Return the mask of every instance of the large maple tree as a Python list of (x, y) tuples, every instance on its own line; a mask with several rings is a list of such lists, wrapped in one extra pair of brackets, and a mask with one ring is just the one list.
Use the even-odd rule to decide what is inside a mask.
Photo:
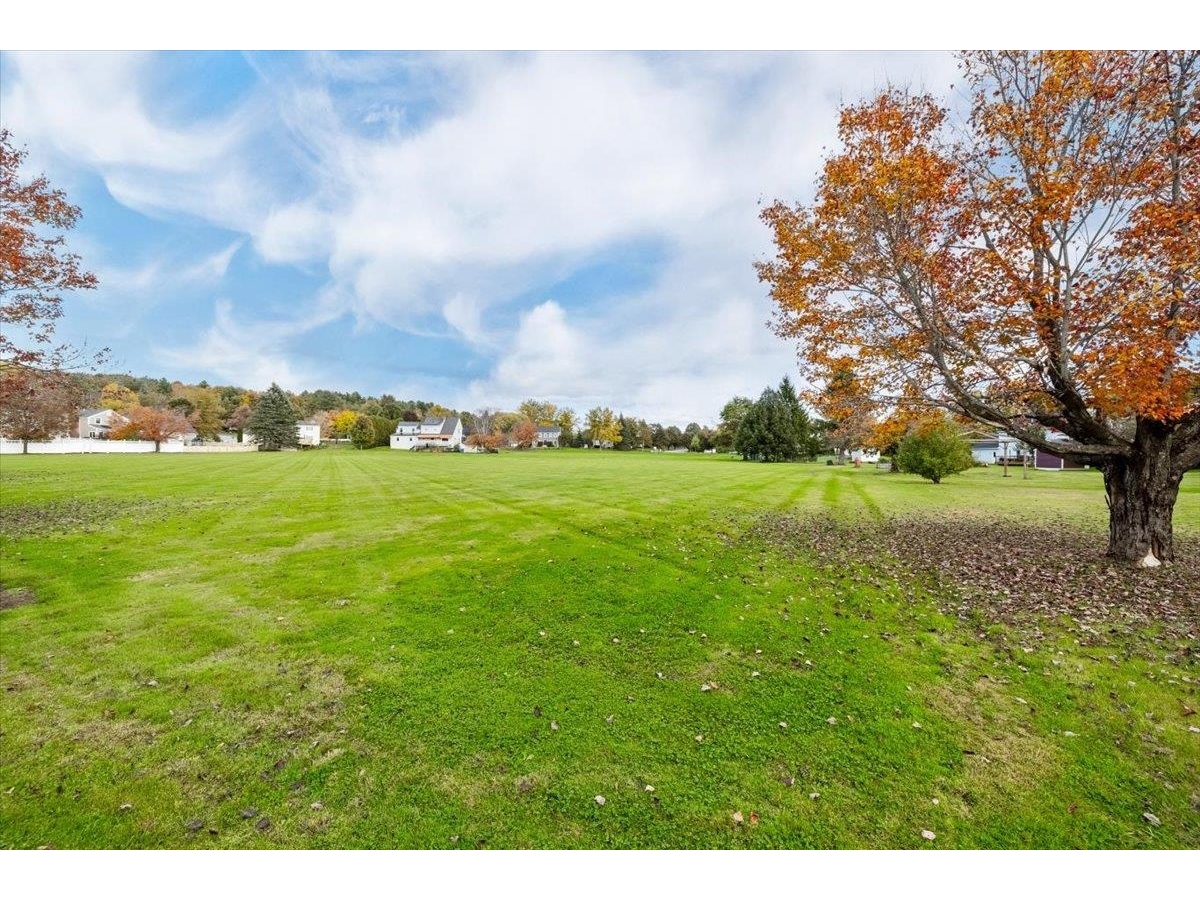
[(960, 59), (970, 105), (958, 121), (932, 97), (893, 89), (841, 110), (838, 148), (826, 158), (810, 205), (778, 202), (763, 210), (778, 252), (757, 268), (777, 304), (776, 331), (797, 340), (802, 369), (811, 380), (849, 365), (878, 404), (940, 407), (1006, 430), (1035, 447), (1102, 469), (1110, 511), (1108, 555), (1149, 566), (1172, 558), (1172, 515), (1182, 476), (1200, 460), (1200, 54), (1194, 51), (966, 53)]

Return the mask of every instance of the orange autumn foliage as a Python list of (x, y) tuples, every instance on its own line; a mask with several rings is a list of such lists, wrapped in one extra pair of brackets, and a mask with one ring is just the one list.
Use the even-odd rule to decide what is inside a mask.
[(109, 434), (110, 439), (119, 440), (143, 440), (154, 441), (157, 450), (160, 443), (190, 432), (191, 428), (186, 418), (173, 410), (136, 406), (123, 412), (126, 421), (112, 428)]
[(510, 434), (517, 448), (524, 449), (531, 448), (537, 439), (537, 427), (530, 419), (526, 418), (516, 424), (512, 429)]
[[(839, 132), (843, 149), (826, 160), (811, 207), (774, 203), (762, 215), (774, 233), (778, 256), (758, 267), (780, 309), (774, 325), (782, 335), (800, 339), (806, 374), (818, 379), (851, 357), (856, 375), (876, 393), (898, 396), (906, 386), (919, 386), (918, 396), (1003, 425), (1021, 416), (1061, 429), (1067, 397), (1089, 416), (1099, 437), (1105, 419), (1140, 415), (1168, 422), (1196, 410), (1200, 377), (1200, 294), (1200, 198), (1197, 191), (1197, 62), (1194, 55), (1108, 53), (976, 54), (964, 56), (965, 74), (976, 90), (969, 134), (954, 134), (935, 99), (893, 90), (842, 111)], [(1171, 98), (1181, 94), (1193, 105), (1177, 115)]]
[[(852, 369), (858, 390), (877, 406), (946, 409), (1106, 470), (1108, 493), (1137, 491), (1133, 472), (1148, 458), (1167, 514), (1153, 543), (1169, 545), (1169, 514), (1182, 472), (1200, 462), (1200, 58), (1196, 51), (969, 53), (960, 58), (971, 103), (968, 119), (958, 127), (935, 98), (894, 89), (841, 110), (838, 148), (824, 161), (811, 205), (776, 202), (761, 213), (773, 234), (777, 255), (757, 267), (777, 306), (774, 329), (798, 343), (802, 372), (816, 383)], [(1070, 440), (1049, 446), (1045, 429), (1056, 429)]]
[(80, 258), (67, 250), (65, 233), (76, 225), (82, 210), (69, 203), (63, 191), (53, 188), (44, 175), (23, 180), (21, 170), (28, 151), (14, 146), (11, 131), (0, 128), (0, 367), (10, 374), (13, 369), (37, 373), (67, 369), (77, 365), (103, 361), (105, 350), (90, 359), (80, 350), (53, 343), (58, 320), (62, 317), (63, 294), (97, 287), (96, 276), (84, 270)]

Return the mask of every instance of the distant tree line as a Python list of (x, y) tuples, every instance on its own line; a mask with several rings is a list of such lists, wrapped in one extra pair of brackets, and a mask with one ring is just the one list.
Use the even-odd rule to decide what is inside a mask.
[[(113, 373), (70, 375), (41, 386), (30, 380), (23, 394), (7, 397), (0, 427), (6, 436), (39, 441), (70, 428), (80, 407), (118, 410), (132, 423), (112, 432), (112, 436), (161, 441), (193, 432), (200, 440), (213, 441), (230, 432), (240, 441), (248, 431), (271, 446), (289, 446), (288, 438), (265, 438), (272, 422), (291, 421), (289, 436), (301, 419), (318, 423), (323, 441), (344, 441), (360, 449), (387, 446), (399, 422), (446, 416), (459, 417), (467, 441), (484, 448), (531, 447), (546, 437), (537, 429), (558, 428), (558, 446), (621, 450), (704, 451), (738, 452), (746, 459), (769, 461), (809, 459), (829, 448), (830, 423), (811, 417), (799, 402), (789, 379), (763, 393), (757, 400), (737, 396), (725, 404), (716, 428), (692, 422), (681, 428), (614, 411), (611, 407), (594, 407), (582, 415), (545, 399), (527, 398), (512, 411), (488, 406), (471, 411), (454, 409), (428, 400), (401, 400), (389, 394), (375, 396), (323, 389), (293, 393), (274, 385), (263, 393), (234, 385), (217, 385)], [(269, 393), (271, 415), (266, 417), (261, 403)]]

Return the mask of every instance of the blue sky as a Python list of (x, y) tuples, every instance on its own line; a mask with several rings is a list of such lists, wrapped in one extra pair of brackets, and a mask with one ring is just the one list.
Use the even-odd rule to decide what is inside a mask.
[(60, 337), (112, 349), (117, 368), (134, 373), (264, 388), (273, 380), (292, 390), (327, 387), (434, 400), (459, 408), (510, 407), (529, 395), (585, 410), (599, 404), (664, 422), (713, 422), (728, 396), (756, 393), (793, 371), (793, 350), (765, 327), (772, 309), (752, 265), (771, 251), (758, 209), (775, 198), (807, 199), (822, 150), (833, 141), (837, 106), (894, 81), (943, 93), (954, 80), (954, 60), (941, 53), (702, 53), (129, 54), (0, 54), (0, 121), (29, 152), (27, 170), (45, 172), (85, 213), (70, 242), (100, 279), (101, 289), (69, 299)]

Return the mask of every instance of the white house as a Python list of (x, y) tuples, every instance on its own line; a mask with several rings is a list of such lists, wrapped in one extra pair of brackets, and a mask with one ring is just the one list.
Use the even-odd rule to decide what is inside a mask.
[(321, 428), (320, 423), (310, 420), (304, 420), (297, 424), (299, 442), (300, 446), (320, 446), (321, 440), (320, 432)]
[(462, 423), (457, 417), (427, 417), (421, 423), (401, 421), (390, 439), (390, 448), (409, 450), (420, 448), (427, 448), (457, 450), (462, 444)]
[(1007, 457), (1009, 465), (1021, 465), (1024, 458), (1033, 459), (1032, 448), (1003, 431), (994, 432), (979, 430), (968, 430), (961, 436), (970, 443), (972, 456), (976, 462), (985, 465), (1002, 465)]
[(416, 447), (420, 432), (421, 423), (405, 421), (400, 421), (390, 439), (390, 445), (392, 449), (412, 450)]
[(533, 445), (535, 447), (559, 447), (562, 430), (559, 426), (537, 426), (537, 435)]
[(106, 438), (111, 429), (128, 422), (127, 418), (118, 412), (110, 409), (86, 409), (79, 412), (78, 423), (78, 438)]
[(878, 463), (880, 456), (879, 450), (872, 448), (858, 448), (851, 451), (850, 456), (853, 463), (857, 465), (865, 463), (868, 464)]

